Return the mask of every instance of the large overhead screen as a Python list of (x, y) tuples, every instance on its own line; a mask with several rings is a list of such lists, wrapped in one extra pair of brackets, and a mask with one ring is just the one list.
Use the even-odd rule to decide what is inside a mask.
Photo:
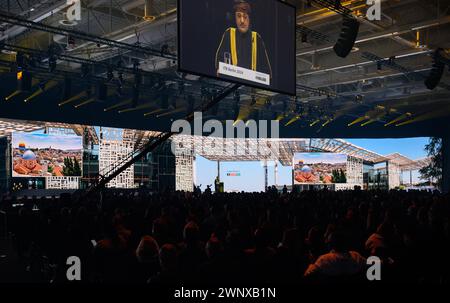
[(12, 177), (47, 177), (56, 176), (60, 177), (69, 176), (82, 177), (82, 136), (76, 136), (57, 135), (47, 134), (22, 133), (17, 132), (12, 134)]
[(295, 153), (293, 161), (293, 170), (294, 184), (324, 184), (343, 183), (347, 183), (347, 155), (334, 153)]
[(178, 48), (179, 70), (189, 73), (216, 78), (228, 81), (291, 95), (295, 95), (296, 86), (295, 55), (295, 8), (285, 3), (274, 0), (178, 0), (178, 35), (179, 39)]

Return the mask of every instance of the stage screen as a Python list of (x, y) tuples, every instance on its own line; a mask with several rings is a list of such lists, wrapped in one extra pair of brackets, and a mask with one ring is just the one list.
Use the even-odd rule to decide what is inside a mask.
[(293, 172), (294, 184), (323, 184), (342, 183), (346, 183), (347, 175), (346, 177), (347, 155), (334, 153), (295, 153), (293, 160)]
[(62, 176), (82, 176), (82, 136), (76, 136), (57, 135), (47, 134), (22, 133), (12, 133), (12, 177), (39, 177)]
[(296, 87), (295, 32), (295, 8), (285, 3), (275, 0), (178, 0), (178, 62), (180, 71), (224, 80), (261, 88), (295, 96)]

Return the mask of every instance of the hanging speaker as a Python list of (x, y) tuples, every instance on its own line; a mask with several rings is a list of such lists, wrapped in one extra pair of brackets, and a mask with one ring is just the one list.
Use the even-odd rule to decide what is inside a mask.
[(336, 43), (333, 48), (336, 54), (340, 57), (344, 58), (348, 56), (352, 49), (356, 40), (358, 34), (359, 28), (359, 23), (356, 19), (344, 16), (343, 21), (341, 32), (337, 42)]
[(432, 68), (429, 75), (428, 76), (425, 80), (425, 85), (429, 90), (433, 90), (439, 83), (442, 77), (444, 70), (445, 65), (443, 61), (441, 60), (440, 59), (440, 52), (443, 50), (440, 48), (438, 48), (433, 55), (433, 61)]

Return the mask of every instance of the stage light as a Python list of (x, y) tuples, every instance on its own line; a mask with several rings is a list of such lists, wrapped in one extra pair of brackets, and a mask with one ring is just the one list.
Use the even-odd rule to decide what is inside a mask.
[(348, 128), (349, 127), (355, 124), (363, 121), (364, 120), (369, 119), (369, 117), (367, 116), (363, 116), (361, 117), (360, 117), (356, 119), (350, 123), (348, 124)]
[(353, 47), (358, 34), (360, 24), (357, 20), (351, 17), (343, 16), (343, 22), (341, 32), (337, 42), (336, 43), (333, 48), (336, 54), (340, 57), (344, 58), (348, 56), (351, 51)]
[(104, 107), (104, 112), (106, 112), (113, 109), (126, 105), (131, 103), (132, 100), (130, 99), (126, 99), (128, 100), (125, 100), (109, 107), (105, 108)]
[(147, 116), (152, 115), (159, 112), (163, 111), (163, 109), (159, 108), (157, 109), (156, 109), (150, 112), (145, 113), (144, 116)]
[(371, 119), (361, 124), (361, 127), (365, 126), (374, 122), (378, 120), (375, 119)]
[(78, 104), (73, 107), (78, 108), (82, 106), (86, 105), (95, 101), (95, 98), (89, 98), (89, 99)]
[(323, 122), (322, 127), (324, 127), (330, 123), (330, 121), (331, 123), (333, 119), (328, 119), (324, 124)]
[(433, 55), (433, 59), (432, 68), (429, 75), (428, 76), (424, 82), (426, 87), (430, 90), (432, 90), (437, 87), (442, 77), (444, 70), (445, 65), (440, 59), (440, 54), (443, 50), (442, 48), (438, 48), (434, 53)]
[(286, 126), (288, 126), (293, 123), (299, 120), (301, 116), (299, 115), (298, 115), (294, 117), (289, 120), (285, 125)]
[(56, 81), (52, 81), (47, 84), (45, 82), (41, 82), (38, 84), (38, 88), (33, 94), (28, 97), (24, 99), (24, 102), (28, 102), (30, 101), (41, 94), (47, 89), (47, 90), (55, 86), (57, 83)]
[(280, 121), (283, 119), (284, 119), (285, 115), (284, 113), (280, 113), (282, 114), (278, 114), (275, 120)]
[(408, 112), (409, 113), (406, 113), (396, 118), (389, 122), (384, 125), (385, 127), (391, 125), (404, 119), (407, 118), (411, 117), (412, 114)]
[(320, 119), (317, 119), (308, 125), (311, 127), (315, 125), (319, 122), (320, 122)]
[(21, 91), (17, 90), (15, 91), (11, 94), (6, 97), (5, 96), (5, 101), (8, 101), (17, 95), (21, 93), (19, 92)]

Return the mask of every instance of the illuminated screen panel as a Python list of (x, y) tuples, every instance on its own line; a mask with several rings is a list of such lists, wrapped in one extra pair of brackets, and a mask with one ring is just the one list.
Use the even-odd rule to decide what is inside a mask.
[(292, 95), (295, 95), (296, 86), (295, 63), (295, 8), (285, 3), (274, 0), (178, 0), (178, 35), (179, 39), (178, 60), (180, 70), (194, 74), (211, 77)]
[(67, 176), (82, 177), (82, 136), (72, 136), (45, 134), (23, 133), (16, 132), (12, 134), (12, 177), (48, 177), (53, 176), (62, 177)]
[(347, 178), (346, 174), (347, 166), (347, 155), (334, 153), (295, 153), (293, 160), (293, 170), (294, 184), (322, 184), (345, 183)]

